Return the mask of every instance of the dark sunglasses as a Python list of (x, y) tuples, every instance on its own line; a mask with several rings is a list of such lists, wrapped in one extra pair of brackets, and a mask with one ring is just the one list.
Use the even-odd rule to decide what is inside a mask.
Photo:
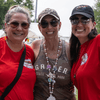
[(73, 25), (77, 25), (81, 20), (81, 23), (85, 25), (89, 23), (91, 19), (87, 18), (88, 17), (83, 17), (80, 19), (77, 17), (72, 18), (70, 19), (72, 24)]
[(49, 22), (48, 22), (44, 20), (42, 20), (40, 24), (42, 27), (43, 28), (47, 28), (49, 24), (54, 27), (56, 27), (57, 26), (59, 21), (57, 20), (52, 20)]
[(13, 28), (17, 28), (19, 25), (20, 23), (22, 28), (27, 29), (29, 28), (29, 23), (23, 22), (24, 23), (12, 22), (10, 23), (6, 23), (9, 25)]

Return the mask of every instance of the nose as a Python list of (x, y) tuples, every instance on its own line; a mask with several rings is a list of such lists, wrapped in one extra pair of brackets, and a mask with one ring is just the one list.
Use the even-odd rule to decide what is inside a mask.
[(82, 26), (83, 25), (80, 19), (77, 25), (80, 26)]
[(20, 23), (17, 28), (18, 31), (19, 29), (19, 31), (23, 29)]
[(48, 27), (46, 28), (50, 28), (49, 29), (53, 27), (50, 23), (48, 23)]

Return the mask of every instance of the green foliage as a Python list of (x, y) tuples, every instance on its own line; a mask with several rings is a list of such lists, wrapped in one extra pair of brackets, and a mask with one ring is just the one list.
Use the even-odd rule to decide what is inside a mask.
[(32, 13), (32, 12), (34, 9), (33, 8), (33, 4), (32, 0), (24, 0), (26, 1), (22, 0), (0, 0), (0, 29), (2, 29), (4, 24), (4, 19), (5, 15), (9, 8), (10, 7), (13, 5), (21, 5), (26, 7), (30, 10), (31, 18), (33, 16)]
[(95, 4), (93, 9), (94, 9), (95, 20), (96, 22), (96, 27), (99, 34), (100, 32), (100, 0), (95, 0), (96, 3)]

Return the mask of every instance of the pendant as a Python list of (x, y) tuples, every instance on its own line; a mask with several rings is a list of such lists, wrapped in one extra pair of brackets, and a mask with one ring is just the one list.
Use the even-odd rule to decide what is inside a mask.
[(50, 96), (46, 99), (49, 100), (56, 100), (56, 99), (51, 93)]
[(57, 71), (57, 67), (55, 66), (53, 66), (53, 71)]
[(52, 78), (48, 78), (48, 82), (51, 83), (52, 82)]
[(55, 75), (50, 72), (49, 73), (48, 75), (47, 73), (47, 77), (52, 78), (50, 79), (55, 78)]
[(47, 69), (50, 69), (52, 67), (49, 65), (47, 65)]

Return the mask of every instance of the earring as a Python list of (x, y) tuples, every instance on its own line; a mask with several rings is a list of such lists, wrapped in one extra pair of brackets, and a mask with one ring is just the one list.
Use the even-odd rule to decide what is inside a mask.
[[(5, 40), (7, 40), (8, 39), (6, 30), (5, 32)], [(5, 24), (6, 24), (6, 23), (5, 22)]]
[(29, 38), (28, 37), (25, 39), (25, 43), (26, 41), (29, 42)]
[(7, 38), (9, 37), (5, 36), (5, 40), (9, 39)]

